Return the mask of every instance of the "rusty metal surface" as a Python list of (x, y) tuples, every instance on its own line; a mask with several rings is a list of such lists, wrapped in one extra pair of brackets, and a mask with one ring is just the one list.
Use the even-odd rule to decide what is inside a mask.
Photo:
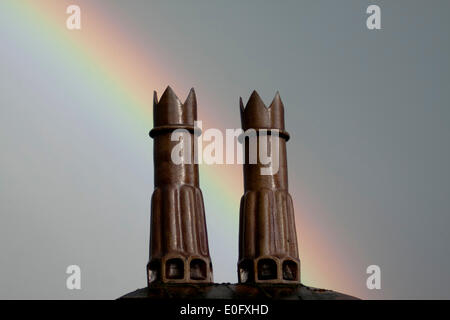
[[(300, 283), (300, 261), (298, 255), (298, 249), (294, 216), (293, 202), (288, 190), (288, 180), (286, 150), (286, 142), (289, 138), (289, 134), (285, 131), (284, 114), (284, 107), (278, 92), (270, 106), (266, 106), (255, 90), (250, 97), (245, 108), (240, 98), (240, 104), (242, 127), (244, 131), (251, 129), (276, 129), (280, 136), (260, 135), (245, 138), (244, 188), (245, 192), (241, 199), (240, 213), (238, 277), (240, 283)], [(261, 148), (259, 138), (267, 139), (267, 150), (273, 156), (277, 151), (279, 156), (279, 168), (276, 173), (268, 175), (261, 175), (261, 168), (268, 167), (262, 162), (258, 151), (257, 162), (253, 164), (249, 163), (250, 144), (257, 144), (257, 150)], [(272, 139), (277, 139), (277, 145)]]
[(123, 296), (119, 299), (184, 299), (189, 300), (208, 299), (251, 300), (349, 300), (359, 299), (352, 296), (329, 290), (320, 289), (309, 287), (299, 284), (225, 284), (165, 284), (153, 285), (147, 288), (139, 289)]
[[(190, 153), (191, 159), (183, 159), (182, 164), (175, 164), (170, 157), (175, 145), (182, 143), (184, 148), (190, 148), (194, 151), (194, 122), (197, 117), (197, 105), (195, 92), (192, 88), (185, 102), (182, 104), (171, 88), (168, 86), (158, 102), (156, 91), (154, 95), (154, 127), (149, 134), (154, 140), (154, 181), (155, 189), (152, 196), (151, 205), (150, 259), (147, 268), (148, 285), (159, 282), (168, 283), (208, 283), (213, 281), (211, 261), (209, 251), (204, 208), (202, 192), (199, 187), (199, 178), (198, 165), (194, 163), (194, 152)], [(182, 138), (181, 142), (171, 140), (171, 133), (177, 129), (187, 129), (188, 136)]]

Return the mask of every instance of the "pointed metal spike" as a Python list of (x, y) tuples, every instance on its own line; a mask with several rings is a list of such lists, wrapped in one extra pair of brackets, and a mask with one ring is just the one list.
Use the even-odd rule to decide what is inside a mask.
[(172, 89), (170, 85), (168, 85), (165, 90), (164, 89), (163, 95), (170, 92), (171, 94), (175, 94), (173, 89)]
[(274, 99), (276, 98), (281, 99), (279, 91), (277, 89)]
[(191, 88), (187, 97), (183, 105), (185, 105), (189, 103), (192, 104), (196, 104), (196, 94), (194, 88)]
[(153, 101), (155, 107), (158, 103), (158, 98), (157, 93), (155, 90), (153, 96)]
[(264, 102), (263, 101), (259, 95), (256, 90), (254, 90), (251, 95), (248, 101), (246, 106), (250, 105), (248, 104), (253, 104), (260, 103), (265, 106)]
[(181, 105), (181, 102), (178, 97), (170, 86), (167, 86), (159, 101), (159, 103), (163, 102), (163, 101), (167, 102), (171, 101), (173, 103), (177, 103), (175, 104)]
[(284, 106), (283, 105), (279, 92), (280, 91), (277, 91), (274, 98), (273, 99), (269, 107), (270, 108), (274, 105)]
[(243, 102), (242, 97), (239, 98), (239, 103), (241, 112), (244, 112), (245, 108)]

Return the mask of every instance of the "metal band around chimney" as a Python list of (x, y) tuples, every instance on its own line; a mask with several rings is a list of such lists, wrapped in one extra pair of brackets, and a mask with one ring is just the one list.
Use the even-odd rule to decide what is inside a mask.
[[(271, 128), (264, 128), (260, 127), (262, 128), (250, 128), (246, 130), (238, 136), (238, 140), (241, 144), (243, 141), (244, 137), (250, 137), (254, 135), (247, 133), (251, 130), (255, 130), (257, 136), (264, 135), (271, 135), (273, 131), (277, 131), (279, 136), (279, 137), (284, 138), (286, 142), (287, 141), (291, 138), (288, 132), (283, 130)], [(261, 131), (261, 130), (265, 130), (266, 131)]]
[(192, 125), (184, 125), (178, 124), (176, 125), (164, 125), (156, 127), (155, 127), (149, 132), (149, 136), (153, 138), (158, 135), (165, 132), (169, 132), (182, 129), (186, 130), (192, 133), (196, 136), (200, 136), (201, 134), (201, 129)]

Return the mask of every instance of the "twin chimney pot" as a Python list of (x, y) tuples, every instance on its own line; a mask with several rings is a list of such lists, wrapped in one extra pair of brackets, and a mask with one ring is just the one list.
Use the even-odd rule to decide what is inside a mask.
[(154, 127), (150, 132), (150, 136), (154, 139), (154, 181), (155, 189), (152, 196), (151, 207), (150, 259), (147, 268), (148, 283), (158, 282), (171, 283), (213, 282), (212, 266), (209, 252), (203, 198), (199, 185), (199, 178), (198, 165), (194, 163), (194, 155), (191, 151), (191, 159), (179, 164), (174, 164), (171, 158), (171, 153), (174, 146), (179, 143), (171, 140), (171, 133), (177, 129), (186, 129), (191, 135), (191, 139), (182, 140), (181, 143), (192, 144), (184, 146), (193, 150), (194, 122), (197, 118), (197, 104), (194, 89), (191, 90), (185, 102), (181, 102), (169, 86), (158, 101), (156, 91), (154, 95), (154, 107), (153, 111)]
[[(244, 176), (244, 194), (241, 199), (240, 212), (238, 278), (240, 283), (254, 282), (259, 283), (288, 283), (300, 281), (300, 262), (298, 256), (298, 251), (293, 204), (292, 199), (288, 191), (288, 183), (286, 149), (286, 142), (289, 138), (289, 134), (285, 130), (283, 104), (278, 93), (269, 107), (267, 108), (255, 90), (244, 108), (241, 98), (240, 103), (242, 127), (245, 132), (251, 129), (256, 130), (257, 135), (249, 135), (243, 140), (245, 149)], [(275, 174), (261, 175), (261, 168), (265, 166), (257, 151), (257, 162), (252, 164), (249, 160), (250, 146), (255, 144), (259, 150), (261, 142), (267, 143), (267, 153), (279, 159), (278, 169)], [(273, 131), (277, 131), (277, 135), (269, 134)]]
[[(284, 108), (278, 93), (269, 107), (265, 106), (258, 94), (254, 90), (245, 108), (240, 98), (241, 121), (244, 132), (240, 140), (243, 144), (245, 159), (243, 168), (245, 192), (241, 199), (240, 212), (238, 278), (240, 283), (300, 283), (300, 270), (293, 204), (288, 188), (286, 145), (289, 135), (285, 130), (284, 115)], [(190, 152), (191, 159), (185, 159), (177, 165), (171, 159), (172, 150), (175, 145), (185, 144), (189, 150), (194, 150), (194, 138), (202, 133), (193, 125), (197, 118), (197, 105), (195, 93), (192, 88), (185, 102), (181, 103), (171, 88), (167, 87), (159, 101), (155, 91), (153, 112), (154, 126), (149, 135), (154, 139), (154, 181), (155, 189), (152, 196), (151, 213), (150, 257), (147, 267), (148, 286), (154, 283), (213, 283), (213, 273), (208, 244), (203, 197), (199, 185), (199, 177), (198, 166), (194, 160), (194, 152)], [(267, 155), (278, 157), (278, 169), (271, 174), (261, 175), (261, 169), (268, 166), (260, 157), (260, 151), (255, 161), (249, 161), (252, 144), (259, 150), (262, 141), (266, 142)], [(183, 128), (191, 135), (190, 139), (171, 140), (172, 131)], [(256, 135), (245, 134), (250, 131), (256, 132)]]

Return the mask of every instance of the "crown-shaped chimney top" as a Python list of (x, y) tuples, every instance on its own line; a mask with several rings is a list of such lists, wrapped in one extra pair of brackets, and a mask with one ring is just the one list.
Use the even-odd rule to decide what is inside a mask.
[(184, 103), (181, 102), (170, 86), (168, 86), (161, 97), (159, 101), (158, 100), (156, 90), (154, 93), (154, 107), (153, 112), (154, 124), (154, 128), (162, 126), (178, 126), (176, 125), (185, 126), (194, 126), (194, 122), (197, 118), (197, 104), (195, 92), (193, 88), (190, 91)]
[(280, 131), (280, 135), (284, 135), (287, 140), (289, 136), (285, 130), (284, 113), (284, 107), (278, 92), (276, 94), (272, 102), (268, 108), (266, 106), (255, 89), (251, 95), (245, 107), (241, 97), (240, 99), (241, 121), (243, 130), (252, 129), (258, 130), (259, 129), (276, 129)]

